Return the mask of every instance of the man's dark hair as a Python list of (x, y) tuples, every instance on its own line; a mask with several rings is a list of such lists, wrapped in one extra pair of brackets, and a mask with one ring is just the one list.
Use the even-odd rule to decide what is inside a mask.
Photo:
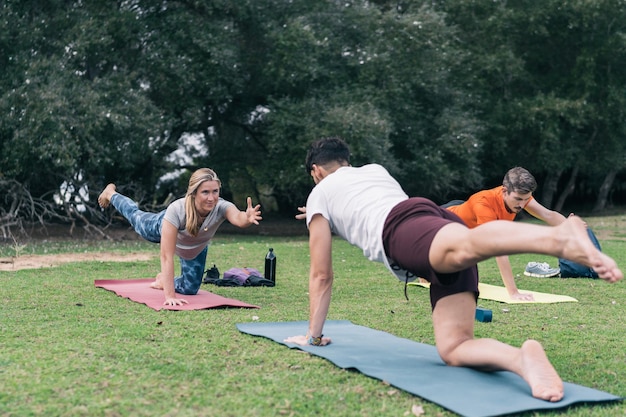
[(310, 174), (313, 165), (325, 165), (331, 162), (338, 162), (342, 164), (350, 164), (350, 151), (348, 145), (341, 139), (337, 137), (329, 137), (327, 138), (323, 138), (311, 144), (306, 156), (305, 163), (307, 174)]
[(522, 194), (532, 193), (536, 190), (537, 186), (536, 180), (530, 172), (521, 167), (514, 167), (507, 172), (503, 180), (503, 185), (509, 193), (514, 192)]

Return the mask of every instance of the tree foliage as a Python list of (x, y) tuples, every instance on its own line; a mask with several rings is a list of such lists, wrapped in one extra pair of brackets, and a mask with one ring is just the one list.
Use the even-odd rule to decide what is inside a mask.
[[(118, 183), (143, 201), (157, 204), (170, 195), (180, 195), (190, 171), (203, 165), (216, 169), (224, 184), (224, 194), (241, 205), (248, 194), (269, 210), (290, 212), (304, 203), (312, 184), (302, 165), (308, 143), (322, 136), (342, 136), (352, 147), (354, 165), (372, 162), (386, 164), (410, 195), (423, 195), (439, 202), (462, 197), (500, 180), (507, 169), (518, 164), (530, 169), (543, 185), (543, 202), (561, 209), (570, 195), (595, 198), (598, 211), (617, 201), (626, 161), (624, 112), (626, 108), (626, 6), (619, 0), (580, 1), (534, 0), (507, 2), (481, 0), (401, 1), (214, 0), (121, 0), (114, 2), (51, 0), (44, 3), (7, 1), (0, 8), (0, 113), (0, 178), (6, 184), (20, 184), (20, 192), (2, 204), (3, 218), (28, 217), (44, 222), (46, 217), (15, 209), (24, 189), (45, 208), (49, 219), (89, 222), (107, 220), (94, 204), (98, 191), (109, 182)], [(203, 151), (189, 151), (182, 162), (171, 156), (192, 137)]]
[[(444, 3), (448, 22), (460, 26), (474, 55), (478, 58), (472, 71), (478, 81), (476, 92), (480, 97), (481, 120), (486, 124), (482, 161), (495, 161), (488, 166), (496, 172), (514, 165), (523, 165), (546, 183), (558, 183), (562, 174), (571, 173), (585, 177), (587, 181), (600, 182), (613, 171), (622, 171), (625, 166), (624, 115), (626, 92), (626, 73), (616, 70), (625, 64), (626, 3), (618, 0), (583, 1), (565, 2), (554, 0), (541, 1), (529, 0), (510, 3), (457, 0)], [(553, 196), (547, 195), (545, 199), (549, 204)]]

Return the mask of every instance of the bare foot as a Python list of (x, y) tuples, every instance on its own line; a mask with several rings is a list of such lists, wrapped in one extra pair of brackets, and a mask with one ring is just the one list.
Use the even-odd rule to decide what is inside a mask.
[(111, 197), (116, 192), (116, 188), (115, 184), (111, 184), (113, 183), (107, 185), (100, 195), (99, 194), (98, 201), (99, 205), (103, 208), (107, 208), (109, 206)]
[(162, 284), (159, 275), (161, 274), (157, 274), (155, 281), (150, 284), (150, 288), (156, 289), (159, 290), (163, 290), (163, 286)]
[(594, 269), (601, 279), (613, 283), (623, 279), (623, 273), (619, 268), (613, 259), (600, 251), (594, 246), (589, 237), (586, 229), (586, 225), (582, 219), (576, 216), (569, 216), (564, 223), (559, 224), (560, 232), (566, 239), (562, 252), (561, 257), (586, 265)]
[(531, 388), (533, 397), (552, 402), (560, 401), (564, 395), (563, 382), (547, 357), (540, 343), (534, 340), (528, 340), (521, 346), (522, 370), (522, 375)]

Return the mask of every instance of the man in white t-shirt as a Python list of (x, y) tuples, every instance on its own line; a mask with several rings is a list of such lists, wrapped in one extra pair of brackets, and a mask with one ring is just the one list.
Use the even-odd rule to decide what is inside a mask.
[(467, 228), (458, 216), (424, 198), (409, 198), (394, 178), (380, 165), (372, 164), (356, 168), (351, 166), (349, 148), (340, 138), (326, 138), (312, 144), (306, 158), (306, 167), (316, 185), (308, 197), (306, 206), (299, 209), (305, 214), (309, 233), (310, 265), (309, 288), (310, 316), (308, 334), (287, 338), (285, 342), (323, 346), (332, 341), (322, 334), (330, 303), (333, 280), (332, 255), (332, 238), (333, 232), (360, 248), (368, 259), (384, 263), (398, 278), (405, 282), (420, 276), (430, 281), (432, 313), (436, 346), (441, 357), (449, 365), (471, 367), (486, 370), (508, 370), (520, 375), (530, 386), (534, 397), (549, 401), (560, 401), (563, 396), (563, 384), (539, 343), (528, 339), (519, 349), (492, 339), (474, 339), (473, 329), (478, 287), (477, 263), (490, 257), (518, 253), (536, 253), (568, 258), (594, 268), (605, 281), (615, 282), (623, 278), (622, 272), (611, 258), (598, 251), (588, 238), (584, 222), (574, 215), (557, 227), (523, 224), (506, 221), (494, 221), (472, 229)]

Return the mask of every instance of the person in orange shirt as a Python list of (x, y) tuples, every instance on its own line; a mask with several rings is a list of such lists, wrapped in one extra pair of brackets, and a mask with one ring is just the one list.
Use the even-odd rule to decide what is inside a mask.
[[(504, 177), (502, 185), (491, 189), (480, 191), (470, 196), (467, 201), (454, 200), (442, 206), (458, 215), (470, 229), (482, 224), (496, 220), (514, 220), (516, 215), (523, 210), (552, 226), (560, 225), (566, 218), (561, 214), (545, 207), (535, 200), (532, 195), (537, 187), (536, 180), (529, 171), (521, 167), (516, 167), (509, 170)], [(496, 260), (504, 285), (512, 299), (523, 300), (533, 300), (532, 294), (520, 293), (516, 285), (508, 256), (498, 256)], [(554, 274), (558, 274), (558, 270), (553, 270)]]

